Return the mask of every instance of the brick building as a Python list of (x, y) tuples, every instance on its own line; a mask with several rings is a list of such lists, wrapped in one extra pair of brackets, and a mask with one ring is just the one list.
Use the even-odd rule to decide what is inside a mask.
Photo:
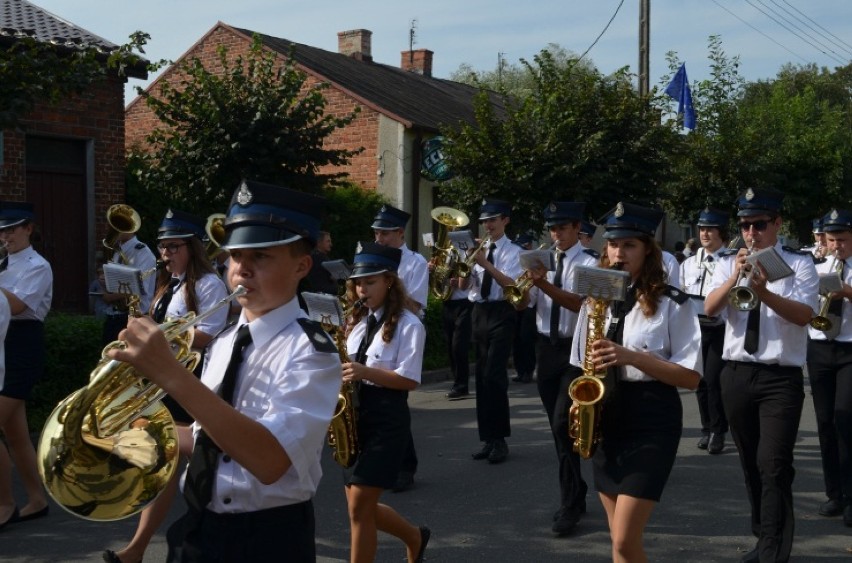
[[(467, 85), (432, 77), (432, 51), (425, 49), (401, 52), (400, 67), (374, 62), (371, 55), (371, 32), (363, 29), (338, 32), (338, 53), (331, 52), (259, 33), (264, 47), (283, 59), (292, 54), (296, 66), (308, 76), (306, 86), (327, 82), (331, 87), (324, 91), (328, 111), (334, 114), (347, 114), (358, 106), (361, 111), (350, 125), (333, 133), (327, 141), (328, 148), (365, 149), (342, 168), (350, 180), (366, 189), (377, 190), (396, 206), (411, 212), (416, 219), (410, 222), (407, 238), (411, 247), (422, 246), (420, 233), (432, 231), (430, 210), (437, 205), (433, 196), (433, 184), (420, 175), (421, 145), (438, 134), (440, 126), (474, 121), (472, 100), (477, 90)], [(179, 63), (197, 58), (213, 73), (219, 60), (217, 48), (227, 46), (229, 59), (248, 53), (255, 32), (219, 22), (148, 87), (153, 96), (164, 81), (174, 86), (180, 78)], [(145, 136), (158, 124), (157, 119), (140, 97), (129, 103), (126, 113), (127, 148), (144, 144)]]
[[(87, 289), (96, 269), (95, 261), (104, 232), (104, 219), (108, 206), (125, 200), (124, 157), (124, 84), (127, 79), (113, 74), (94, 84), (81, 95), (70, 97), (55, 105), (40, 104), (13, 129), (0, 132), (0, 200), (33, 202), (43, 238), (35, 247), (51, 263), (54, 275), (54, 309), (84, 312), (88, 309)], [(75, 49), (82, 45), (96, 46), (107, 53), (118, 46), (47, 11), (23, 0), (0, 0), (0, 49), (6, 49), (23, 35), (54, 44), (57, 49)], [(146, 78), (144, 65), (127, 70), (131, 77)]]

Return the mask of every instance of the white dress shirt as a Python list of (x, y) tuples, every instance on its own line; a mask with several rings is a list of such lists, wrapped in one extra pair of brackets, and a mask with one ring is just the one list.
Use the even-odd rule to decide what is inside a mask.
[[(248, 324), (253, 341), (245, 350), (234, 395), (234, 405), (238, 411), (266, 427), (279, 441), (293, 464), (274, 484), (262, 485), (250, 472), (233, 460), (225, 461), (220, 453), (212, 501), (207, 508), (218, 513), (242, 513), (299, 503), (313, 497), (322, 474), (320, 460), (329, 424), (336, 405), (341, 382), (341, 366), (337, 352), (318, 352), (312, 342), (312, 338), (296, 320), (305, 316), (295, 298)], [(217, 390), (222, 382), (238, 327), (247, 322), (243, 311), (236, 326), (223, 333), (212, 343), (201, 381), (211, 389)], [(193, 428), (196, 435), (199, 429), (196, 423)], [(324, 333), (320, 334), (323, 339), (330, 338)]]
[(720, 253), (727, 250), (724, 246), (720, 246), (715, 252), (708, 252), (703, 246), (693, 255), (689, 257), (680, 264), (680, 288), (686, 293), (690, 295), (690, 300), (695, 308), (700, 322), (704, 326), (718, 326), (724, 323), (725, 311), (715, 318), (706, 317), (704, 313), (704, 298), (709, 294), (714, 270), (720, 258)]
[[(584, 247), (578, 242), (564, 252), (561, 288), (566, 291), (576, 293), (574, 269), (579, 265), (595, 267), (598, 263), (598, 259), (586, 252)], [(533, 286), (530, 290), (530, 306), (536, 306), (536, 326), (539, 333), (546, 336), (550, 336), (550, 323), (553, 300), (540, 288)], [(578, 314), (564, 307), (559, 307), (559, 338), (569, 338), (573, 336)], [(556, 272), (552, 271), (546, 274), (547, 281), (553, 283)], [(556, 253), (555, 263), (558, 267), (559, 257)]]
[(52, 302), (53, 278), (51, 266), (43, 257), (34, 250), (31, 245), (24, 249), (9, 255), (7, 269), (0, 273), (0, 286), (13, 294), (28, 307), (19, 314), (13, 316), (11, 320), (34, 320), (43, 321), (48, 313)]
[[(835, 318), (831, 319), (834, 324), (831, 331), (825, 332), (809, 327), (808, 332), (809, 337), (814, 340), (826, 340), (828, 335), (834, 336), (833, 340), (837, 342), (852, 342), (852, 306), (847, 299), (843, 299), (839, 326)], [(825, 275), (833, 273), (833, 269), (836, 265), (830, 256), (823, 262), (815, 266), (818, 275)], [(842, 278), (845, 284), (852, 285), (852, 256), (846, 260), (846, 264)]]
[[(207, 311), (228, 295), (225, 285), (217, 274), (211, 273), (205, 273), (196, 283), (195, 289), (198, 306), (196, 316)], [(229, 308), (223, 307), (193, 327), (209, 336), (214, 336), (226, 326)], [(179, 284), (166, 310), (166, 318), (176, 318), (183, 317), (189, 312), (186, 301), (186, 286), (183, 281), (185, 276), (181, 276)]]
[[(519, 263), (520, 247), (514, 244), (505, 235), (493, 242), (496, 246), (493, 255), (493, 263), (495, 268), (515, 281), (523, 271)], [(494, 301), (500, 301), (504, 299), (503, 289), (494, 278), (489, 296), (481, 296), (481, 287), (485, 270), (477, 263), (471, 271), (470, 280), (473, 284), (469, 289), (468, 299), (473, 302)], [(490, 249), (486, 247), (486, 256)]]
[[(646, 317), (637, 303), (624, 319), (623, 346), (631, 350), (647, 352), (657, 357), (703, 374), (703, 363), (701, 347), (701, 334), (697, 318), (693, 307), (688, 300), (682, 306), (664, 294), (661, 298), (655, 314), (651, 318)], [(585, 351), (589, 302), (581, 308), (572, 345), (571, 364), (582, 368)], [(620, 379), (626, 381), (655, 381), (653, 377), (632, 366), (622, 366)], [(608, 307), (606, 315), (605, 333), (611, 321), (611, 313)]]
[(675, 287), (680, 287), (680, 265), (675, 256), (667, 251), (662, 251), (663, 266), (668, 275), (668, 285)]
[[(134, 236), (121, 245), (121, 251), (126, 257), (128, 261), (127, 265), (144, 272), (151, 270), (156, 266), (156, 258), (154, 254), (146, 244), (142, 243)], [(156, 290), (156, 275), (153, 273), (149, 273), (144, 279), (142, 284), (146, 294), (140, 296), (140, 303), (139, 307), (140, 311), (146, 312), (150, 310), (150, 305)], [(117, 251), (113, 256), (112, 263), (122, 264), (120, 255)]]
[[(723, 353), (723, 359), (728, 360), (800, 367), (805, 364), (807, 344), (807, 329), (784, 320), (779, 314), (762, 303), (760, 305), (760, 326), (758, 348), (753, 356), (744, 351), (744, 342), (749, 312), (739, 311), (728, 303), (725, 307), (727, 315)], [(768, 290), (784, 298), (808, 305), (816, 312), (818, 296), (818, 278), (811, 255), (784, 249), (780, 243), (775, 244), (775, 249), (781, 257), (793, 270), (795, 274), (766, 284)], [(736, 263), (736, 253), (720, 260), (714, 271), (710, 291), (724, 284), (731, 276)]]
[(429, 286), (429, 275), (427, 261), (421, 254), (408, 248), (405, 243), (399, 248), (402, 252), (399, 266), (397, 271), (398, 275), (403, 282), (407, 293), (411, 296), (413, 300), (420, 304), (423, 313), (427, 306)]
[[(420, 320), (410, 311), (404, 310), (398, 321), (395, 332), (390, 342), (383, 342), (382, 335), (384, 325), (377, 331), (366, 351), (366, 360), (364, 366), (392, 371), (401, 376), (419, 383), (421, 379), (422, 364), (425, 345), (425, 328)], [(347, 339), (347, 349), (352, 355), (358, 349), (366, 331), (368, 314), (361, 321), (353, 328)], [(370, 312), (379, 320), (384, 311), (380, 309)], [(377, 385), (367, 379), (361, 382), (370, 385)]]

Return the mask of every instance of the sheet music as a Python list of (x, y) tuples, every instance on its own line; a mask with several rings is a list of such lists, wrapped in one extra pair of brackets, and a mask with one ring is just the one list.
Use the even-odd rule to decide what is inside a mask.
[(142, 274), (141, 270), (125, 265), (113, 263), (107, 263), (103, 265), (105, 287), (108, 292), (126, 295), (132, 295), (141, 296), (146, 294), (142, 280)]
[(462, 257), (466, 256), (468, 252), (476, 248), (477, 245), (471, 231), (469, 230), (462, 230), (460, 231), (452, 231), (448, 233), (449, 240), (457, 249), (460, 253)]
[(536, 249), (534, 250), (521, 251), (519, 255), (519, 263), (523, 270), (530, 270), (536, 268), (543, 268), (548, 271), (555, 271), (555, 260), (553, 251), (545, 249)]
[(843, 290), (843, 283), (838, 272), (831, 272), (829, 273), (819, 274), (819, 293), (824, 295), (830, 293), (834, 293)]
[(773, 247), (769, 247), (755, 252), (746, 258), (747, 262), (753, 265), (759, 263), (766, 271), (768, 281), (773, 282), (784, 278), (794, 274), (794, 272)]
[(337, 260), (323, 261), (322, 266), (329, 272), (333, 280), (336, 281), (347, 280), (351, 274), (352, 269), (342, 258)]
[(629, 273), (621, 271), (589, 266), (582, 265), (574, 267), (575, 285), (578, 294), (598, 299), (604, 299), (610, 301), (621, 301), (625, 299), (630, 279)]
[(322, 293), (303, 292), (301, 295), (306, 305), (309, 318), (319, 322), (325, 326), (329, 326), (342, 327), (344, 323), (343, 314), (339, 299), (337, 297)]

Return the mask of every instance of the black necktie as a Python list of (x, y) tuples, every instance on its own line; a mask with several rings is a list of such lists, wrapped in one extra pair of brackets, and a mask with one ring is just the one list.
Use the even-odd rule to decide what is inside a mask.
[(754, 354), (758, 349), (760, 326), (760, 304), (759, 304), (749, 312), (747, 324), (744, 341), (744, 350), (750, 354)]
[[(481, 298), (485, 301), (489, 300), (493, 279), (492, 275), (485, 269), (483, 277), (480, 294)], [(494, 263), (494, 250), (496, 247), (496, 243), (490, 243), (489, 250), (487, 257), (487, 261), (492, 264)]]
[(4, 271), (7, 269), (9, 260), (8, 255), (3, 258), (2, 262), (0, 262), (0, 272)]
[(624, 321), (625, 317), (632, 309), (636, 303), (636, 287), (630, 286), (628, 290), (624, 301), (616, 301), (611, 304), (611, 322), (606, 337), (609, 340), (618, 344), (623, 344)]
[[(201, 513), (210, 501), (218, 463), (219, 448), (202, 429), (199, 433), (188, 466), (184, 489), (184, 496), (189, 507), (197, 513)], [(219, 394), (228, 404), (232, 403), (239, 368), (243, 360), (243, 351), (252, 341), (248, 325), (246, 324), (239, 328), (233, 344), (232, 353), (219, 389)]]
[(372, 341), (377, 331), (378, 322), (374, 314), (368, 315), (366, 330), (359, 346), (355, 357), (355, 361), (362, 364), (366, 363), (367, 349)]
[[(556, 344), (559, 337), (559, 324), (561, 308), (554, 300), (551, 300), (550, 329), (549, 327), (550, 341), (552, 345)], [(554, 275), (553, 282), (554, 287), (562, 288), (562, 281), (564, 260), (565, 256), (564, 252), (557, 251), (558, 257), (558, 264)]]
[(164, 321), (168, 307), (174, 295), (176, 287), (180, 284), (180, 278), (171, 278), (165, 291), (156, 305), (152, 314), (152, 318), (155, 322), (160, 323)]
[(709, 272), (709, 270), (706, 263), (712, 263), (714, 260), (713, 256), (708, 254), (704, 260), (698, 265), (701, 267), (702, 271), (700, 279), (699, 295), (705, 296), (703, 292), (707, 275)]

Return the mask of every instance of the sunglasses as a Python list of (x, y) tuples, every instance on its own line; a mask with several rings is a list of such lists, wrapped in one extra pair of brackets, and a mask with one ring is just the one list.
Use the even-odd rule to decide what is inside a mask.
[(181, 247), (186, 246), (187, 243), (170, 243), (165, 245), (161, 244), (157, 245), (158, 250), (163, 251), (165, 250), (167, 253), (172, 254), (178, 252)]
[(740, 222), (738, 225), (741, 230), (746, 231), (750, 229), (754, 229), (756, 231), (764, 231), (767, 227), (770, 221), (766, 220), (760, 220), (752, 222)]

